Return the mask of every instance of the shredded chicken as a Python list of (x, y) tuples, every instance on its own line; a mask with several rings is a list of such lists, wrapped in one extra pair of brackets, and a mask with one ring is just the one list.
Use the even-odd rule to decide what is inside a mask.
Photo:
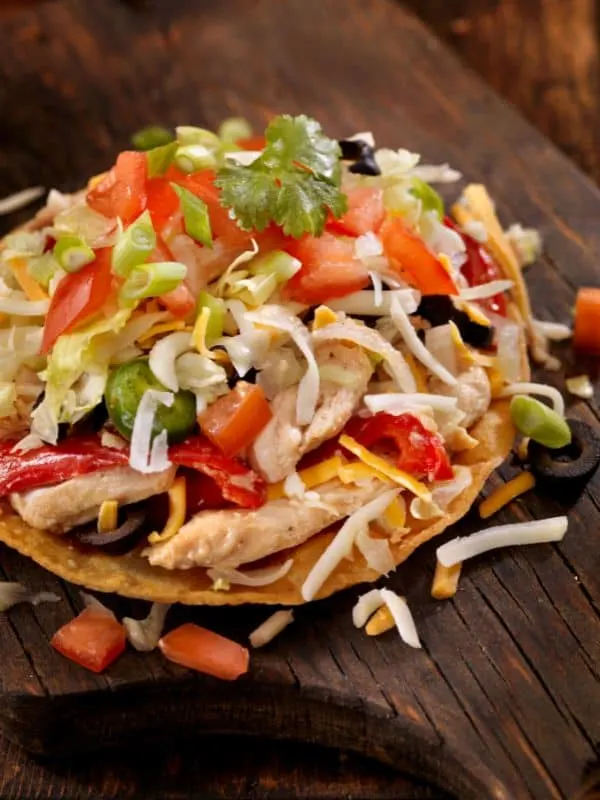
[(231, 568), (250, 563), (276, 552), (301, 544), (331, 524), (348, 516), (389, 488), (388, 484), (375, 480), (354, 486), (345, 485), (335, 479), (318, 488), (323, 505), (318, 507), (308, 506), (301, 500), (285, 499), (270, 502), (256, 510), (225, 510), (200, 512), (181, 528), (176, 536), (145, 551), (150, 564), (170, 569), (188, 569), (197, 566)]
[(32, 490), (24, 493), (12, 493), (9, 498), (13, 507), (27, 523), (36, 528), (52, 530), (57, 533), (63, 533), (76, 526), (96, 518), (101, 504), (107, 499), (116, 500), (120, 506), (137, 502), (167, 491), (173, 482), (175, 474), (175, 467), (160, 473), (142, 474), (128, 467), (119, 467), (113, 469), (96, 472), (76, 477), (59, 484)]
[(457, 375), (457, 385), (451, 386), (444, 383), (433, 375), (429, 381), (429, 389), (432, 393), (456, 397), (458, 401), (458, 409), (466, 415), (461, 421), (461, 426), (468, 429), (485, 414), (491, 403), (491, 389), (489, 380), (484, 369), (478, 365), (472, 365)]
[(315, 415), (310, 424), (303, 430), (296, 425), (296, 408), (297, 386), (288, 388), (275, 397), (272, 404), (273, 417), (252, 445), (249, 454), (251, 466), (272, 483), (281, 480), (294, 471), (296, 465), (303, 455), (339, 433), (353, 414), (366, 390), (373, 368), (366, 354), (358, 347), (338, 342), (328, 342), (317, 348), (315, 354), (319, 366), (333, 364), (345, 370), (354, 380), (351, 386), (341, 385), (328, 380), (322, 380)]

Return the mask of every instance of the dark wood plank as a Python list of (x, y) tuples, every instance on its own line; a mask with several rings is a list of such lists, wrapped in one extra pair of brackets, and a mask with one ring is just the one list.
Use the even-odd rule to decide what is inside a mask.
[[(179, 714), (179, 730), (238, 731), (297, 737), (359, 750), (438, 782), (464, 797), (563, 797), (575, 792), (598, 737), (599, 554), (597, 524), (599, 476), (574, 506), (551, 497), (533, 496), (501, 515), (506, 521), (527, 513), (537, 517), (568, 507), (573, 526), (561, 546), (500, 554), (468, 566), (455, 602), (438, 605), (427, 598), (434, 547), (426, 547), (398, 571), (392, 585), (409, 596), (426, 648), (419, 654), (402, 647), (391, 634), (376, 642), (351, 628), (349, 615), (356, 591), (299, 611), (297, 623), (270, 650), (256, 657), (251, 681), (225, 688), (164, 663), (158, 656), (127, 655), (103, 678), (83, 674), (48, 650), (47, 637), (79, 604), (78, 595), (13, 554), (1, 552), (5, 574), (65, 593), (65, 602), (55, 607), (18, 610), (0, 624), (0, 643), (16, 653), (1, 678), (14, 724), (6, 730), (32, 747), (84, 745), (88, 740), (137, 740), (144, 728), (164, 728), (164, 713)], [(541, 137), (470, 75), (396, 3), (378, 0), (350, 7), (341, 0), (289, 0), (284, 4), (231, 0), (218, 5), (188, 0), (151, 4), (141, 13), (113, 2), (92, 7), (83, 0), (69, 0), (11, 17), (3, 23), (0, 63), (1, 176), (3, 192), (37, 181), (72, 189), (106, 165), (135, 129), (148, 122), (216, 124), (224, 114), (244, 114), (259, 124), (276, 111), (309, 112), (323, 120), (334, 135), (371, 127), (381, 142), (420, 149), (428, 159), (452, 161), (470, 178), (489, 182), (503, 216), (539, 226), (547, 242), (545, 259), (529, 273), (537, 314), (566, 320), (577, 283), (598, 282), (600, 194)], [(23, 783), (4, 783), (3, 791), (14, 797), (38, 784), (38, 796), (70, 795), (86, 768), (75, 776), (70, 766), (38, 772), (27, 766)], [(177, 611), (172, 621), (190, 617), (242, 640), (265, 612), (251, 610)], [(505, 18), (516, 19), (505, 2), (477, 4), (491, 43)], [(84, 796), (119, 796), (140, 791), (138, 772), (97, 787)], [(242, 789), (259, 797), (275, 796), (269, 787), (243, 785), (249, 762), (232, 774), (232, 797)], [(580, 26), (590, 0), (584, 0), (564, 24)], [(595, 407), (577, 403), (576, 413), (593, 422)], [(69, 724), (56, 728), (56, 709), (69, 713)], [(21, 765), (23, 757), (10, 749), (6, 760)], [(538, 8), (545, 21), (555, 0)], [(52, 707), (42, 702), (46, 694), (61, 701)], [(478, 525), (473, 514), (462, 530)], [(190, 782), (200, 780), (191, 762)]]

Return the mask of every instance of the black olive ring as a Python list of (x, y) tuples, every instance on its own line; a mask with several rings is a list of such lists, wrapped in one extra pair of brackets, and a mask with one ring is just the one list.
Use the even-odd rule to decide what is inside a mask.
[(532, 471), (543, 481), (549, 483), (560, 483), (582, 481), (589, 479), (600, 463), (600, 435), (588, 424), (579, 420), (566, 419), (572, 434), (572, 440), (570, 444), (560, 449), (550, 449), (532, 440), (528, 444), (528, 455)]

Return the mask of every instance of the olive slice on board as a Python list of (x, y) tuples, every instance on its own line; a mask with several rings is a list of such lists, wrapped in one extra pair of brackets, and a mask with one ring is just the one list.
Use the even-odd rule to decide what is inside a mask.
[(543, 481), (549, 483), (567, 483), (587, 480), (600, 464), (600, 438), (595, 430), (585, 422), (568, 418), (567, 422), (572, 433), (572, 440), (570, 444), (558, 449), (551, 449), (531, 440), (528, 447), (528, 455), (532, 471)]

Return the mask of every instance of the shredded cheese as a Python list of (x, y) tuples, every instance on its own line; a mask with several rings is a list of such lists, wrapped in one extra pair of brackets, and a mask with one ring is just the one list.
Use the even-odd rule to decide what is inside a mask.
[(482, 519), (486, 519), (494, 514), (503, 507), (535, 486), (535, 477), (529, 471), (523, 471), (520, 474), (497, 489), (484, 500), (480, 503), (479, 512)]
[(404, 528), (406, 521), (406, 503), (404, 499), (401, 495), (398, 495), (390, 504), (386, 509), (383, 516), (385, 522), (393, 529), (399, 529)]
[(490, 327), (491, 323), (487, 316), (483, 313), (484, 312), (471, 302), (464, 302), (460, 304), (462, 309), (473, 322), (483, 326)]
[(21, 288), (25, 293), (29, 299), (33, 301), (48, 300), (48, 295), (29, 273), (27, 265), (27, 261), (23, 258), (14, 258), (9, 260), (9, 266)]
[(137, 338), (137, 342), (141, 344), (161, 334), (179, 331), (187, 330), (186, 323), (182, 320), (174, 320), (172, 321), (164, 322), (155, 324)]
[(561, 541), (567, 531), (568, 521), (566, 515), (534, 521), (498, 526), (485, 529), (466, 537), (458, 537), (439, 547), (436, 552), (437, 557), (443, 566), (449, 567), (489, 551), (503, 547), (510, 546)]
[(395, 627), (395, 621), (388, 607), (384, 605), (375, 612), (366, 625), (365, 631), (368, 636), (378, 636), (390, 630)]
[(117, 528), (118, 518), (118, 502), (115, 500), (106, 500), (101, 503), (98, 515), (98, 519), (97, 528), (99, 533), (106, 533), (114, 530)]
[(495, 364), (494, 366), (489, 367), (487, 373), (490, 384), (491, 396), (493, 399), (500, 397), (505, 385), (505, 381), (502, 373)]
[(372, 453), (352, 438), (345, 434), (340, 437), (339, 441), (342, 446), (351, 452), (366, 464), (379, 472), (398, 485), (409, 490), (418, 497), (429, 500), (431, 498), (431, 494), (427, 486), (407, 473), (391, 465), (384, 459)]
[(342, 483), (346, 484), (351, 483), (357, 483), (375, 478), (384, 482), (388, 482), (388, 477), (377, 470), (361, 461), (354, 462), (343, 464), (338, 468), (338, 476)]
[(312, 330), (317, 330), (339, 321), (338, 320), (337, 314), (330, 308), (324, 305), (321, 305), (315, 309)]
[(97, 175), (91, 177), (88, 181), (87, 187), (89, 191), (94, 188), (100, 184), (108, 174), (106, 171)]
[(360, 596), (353, 608), (352, 613), (353, 624), (357, 628), (362, 628), (375, 611), (385, 604), (381, 596), (381, 591), (378, 589), (373, 589), (365, 594)]
[(566, 385), (569, 392), (574, 395), (583, 399), (592, 399), (594, 395), (594, 389), (589, 377), (586, 373), (578, 376), (573, 377), (566, 379)]
[(213, 355), (206, 345), (206, 332), (211, 313), (210, 308), (204, 306), (197, 318), (193, 328), (191, 336), (192, 344), (201, 355), (209, 358), (213, 358)]
[(460, 562), (450, 567), (444, 566), (437, 560), (431, 591), (431, 596), (435, 599), (449, 599), (455, 595), (457, 591), (462, 567), (462, 563)]
[(357, 535), (371, 522), (378, 518), (396, 495), (398, 489), (393, 489), (384, 492), (349, 516), (311, 569), (301, 588), (301, 593), (304, 600), (308, 602), (314, 599), (321, 588), (342, 560), (350, 556)]
[(399, 596), (391, 590), (385, 589), (381, 589), (381, 596), (389, 610), (394, 620), (401, 639), (410, 646), (414, 648), (421, 648), (421, 645), (413, 618), (405, 598)]
[(521, 394), (530, 394), (542, 396), (549, 398), (552, 401), (555, 412), (564, 418), (565, 410), (564, 399), (558, 389), (550, 385), (546, 384), (523, 382), (517, 382), (505, 387), (501, 392), (500, 397), (508, 397)]
[(281, 610), (276, 612), (269, 617), (249, 635), (249, 641), (253, 648), (257, 648), (261, 647), (269, 643), (293, 621), (293, 612), (290, 610)]
[[(338, 455), (300, 471), (298, 476), (306, 488), (310, 489), (338, 477), (338, 472), (342, 465), (342, 460)], [(285, 496), (284, 485), (285, 481), (281, 481), (267, 486), (267, 501), (269, 502), (283, 498)]]
[(185, 476), (177, 477), (168, 492), (169, 502), (169, 516), (161, 533), (154, 532), (149, 535), (148, 540), (151, 545), (164, 542), (174, 537), (185, 522), (186, 508), (186, 485)]
[(410, 370), (414, 378), (416, 386), (416, 391), (419, 393), (426, 393), (428, 389), (427, 384), (427, 374), (424, 366), (417, 361), (411, 352), (406, 352), (404, 356)]

